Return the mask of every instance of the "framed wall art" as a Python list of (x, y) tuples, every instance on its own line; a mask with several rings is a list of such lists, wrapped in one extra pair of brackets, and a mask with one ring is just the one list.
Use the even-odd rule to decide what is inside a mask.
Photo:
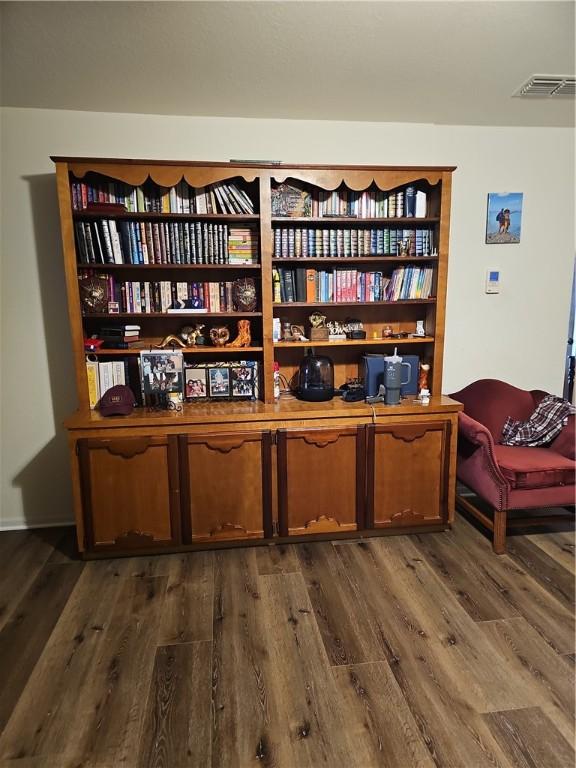
[(486, 244), (516, 244), (520, 242), (523, 198), (523, 192), (515, 193), (488, 193), (486, 236)]

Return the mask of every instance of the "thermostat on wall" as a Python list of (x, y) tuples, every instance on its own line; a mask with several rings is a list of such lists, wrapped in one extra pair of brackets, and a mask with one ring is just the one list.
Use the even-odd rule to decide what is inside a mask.
[(496, 271), (488, 270), (486, 276), (486, 285), (485, 292), (488, 294), (492, 294), (499, 293), (500, 287), (500, 272)]

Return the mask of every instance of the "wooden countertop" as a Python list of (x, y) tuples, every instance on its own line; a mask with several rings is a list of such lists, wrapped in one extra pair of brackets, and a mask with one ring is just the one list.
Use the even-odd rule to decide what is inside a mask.
[(128, 416), (102, 417), (98, 411), (92, 411), (88, 414), (77, 412), (65, 420), (65, 427), (71, 430), (80, 429), (97, 429), (119, 427), (167, 426), (171, 427), (202, 424), (271, 421), (284, 421), (308, 419), (352, 418), (456, 412), (462, 410), (463, 405), (445, 395), (430, 398), (429, 405), (423, 405), (413, 398), (406, 398), (398, 406), (387, 406), (383, 404), (368, 405), (364, 402), (348, 403), (336, 398), (328, 402), (316, 403), (301, 401), (292, 396), (283, 396), (278, 403), (266, 404), (260, 401), (184, 403), (181, 411), (136, 409)]

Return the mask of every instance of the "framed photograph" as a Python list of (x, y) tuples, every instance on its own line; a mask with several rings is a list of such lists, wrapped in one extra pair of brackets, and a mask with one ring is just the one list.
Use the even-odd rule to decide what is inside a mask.
[(203, 367), (186, 367), (184, 371), (185, 377), (185, 394), (186, 400), (194, 400), (208, 397), (207, 376), (207, 369)]
[(253, 377), (254, 371), (253, 367), (239, 365), (230, 368), (232, 389), (232, 398), (250, 398), (254, 397), (254, 381)]
[(181, 351), (165, 351), (157, 352), (153, 351), (147, 352), (143, 351), (140, 355), (144, 395), (148, 399), (151, 394), (165, 393), (172, 395), (177, 394), (182, 401), (183, 392), (183, 357)]
[(523, 193), (489, 193), (486, 232), (486, 244), (507, 244), (520, 242)]
[(228, 367), (213, 367), (208, 369), (209, 377), (209, 387), (210, 397), (230, 397), (230, 372)]

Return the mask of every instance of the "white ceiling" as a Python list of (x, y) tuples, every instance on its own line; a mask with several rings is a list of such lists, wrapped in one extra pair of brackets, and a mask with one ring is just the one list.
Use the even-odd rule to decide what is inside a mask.
[(522, 100), (511, 96), (531, 74), (574, 74), (574, 3), (531, 0), (388, 2), (308, 2), (2, 2), (2, 65), (1, 98), (2, 106), (160, 114), (524, 126), (568, 126), (574, 124), (574, 99)]

